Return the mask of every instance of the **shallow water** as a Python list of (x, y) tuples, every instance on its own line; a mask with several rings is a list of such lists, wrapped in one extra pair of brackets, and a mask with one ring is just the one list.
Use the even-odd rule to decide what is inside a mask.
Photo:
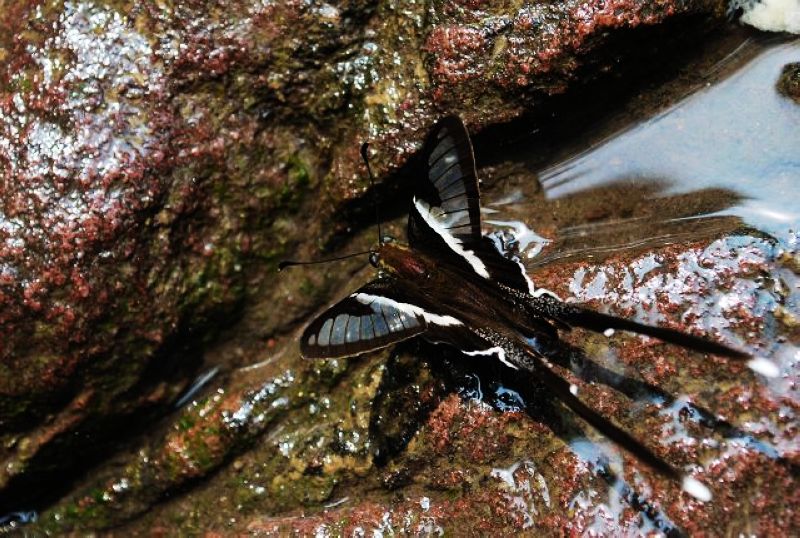
[[(623, 114), (604, 119), (605, 125), (594, 126), (594, 139), (581, 140), (556, 161), (532, 168), (541, 190), (533, 194), (524, 186), (488, 196), (486, 222), (519, 234), (530, 229), (546, 237), (526, 234), (534, 242), (524, 258), (530, 269), (561, 258), (594, 259), (623, 249), (667, 244), (683, 240), (702, 239), (743, 224), (770, 234), (782, 241), (792, 241), (788, 233), (800, 224), (800, 107), (776, 91), (775, 84), (784, 64), (800, 60), (800, 40), (784, 42), (746, 38), (722, 60), (700, 72), (682, 90), (686, 96), (630, 125)], [(538, 250), (549, 241), (550, 246), (541, 257)], [(536, 153), (538, 140), (532, 140), (530, 150)], [(616, 126), (628, 122), (627, 126), (614, 132)], [(492, 222), (506, 221), (506, 227)]]
[(800, 60), (800, 40), (767, 48), (728, 78), (686, 98), (661, 114), (625, 132), (616, 134), (583, 153), (540, 172), (541, 180), (547, 199), (561, 198), (579, 191), (620, 181), (647, 181), (653, 178), (668, 178), (660, 196), (673, 195), (714, 188), (731, 189), (742, 198), (735, 205), (707, 215), (736, 215), (748, 224), (767, 232), (781, 234), (788, 227), (796, 227), (800, 218), (800, 191), (797, 184), (800, 173), (800, 106), (776, 92), (775, 84), (784, 64)]
[[(779, 418), (728, 416), (739, 426), (728, 432), (707, 426), (712, 418), (694, 405), (692, 375), (678, 370), (674, 376), (673, 390), (687, 390), (693, 397), (677, 391), (669, 402), (648, 391), (629, 396), (635, 401), (629, 413), (656, 413), (660, 420), (659, 444), (690, 453), (702, 446), (708, 459), (697, 467), (702, 474), (729, 461), (760, 457), (772, 460), (795, 453), (799, 447), (792, 431), (796, 422), (798, 346), (786, 341), (787, 326), (779, 319), (784, 311), (793, 319), (800, 311), (800, 290), (796, 268), (780, 261), (785, 252), (796, 253), (800, 220), (800, 107), (774, 88), (784, 64), (800, 61), (800, 41), (757, 41), (750, 37), (696, 78), (674, 102), (624, 128), (625, 118), (608, 117), (591, 142), (581, 141), (556, 160), (532, 166), (535, 189), (520, 180), (488, 192), (483, 224), (510, 239), (531, 271), (562, 261), (595, 261), (574, 271), (567, 300), (598, 301), (647, 324), (665, 324), (665, 313), (680, 309), (682, 324), (740, 347), (754, 344), (779, 364), (783, 377), (742, 382), (750, 391), (762, 383), (771, 397), (784, 402)], [(593, 522), (588, 529), (604, 534), (625, 527), (620, 515), (627, 506), (619, 487), (629, 487), (617, 477), (607, 484), (586, 489), (570, 502)], [(576, 437), (569, 445), (586, 464), (598, 468), (602, 459), (613, 457), (620, 476), (622, 465), (613, 446), (591, 434), (591, 439)], [(660, 271), (665, 260), (651, 249), (674, 244), (691, 244), (697, 241), (706, 246), (680, 252), (674, 274)], [(613, 350), (592, 358), (615, 371), (636, 377)], [(672, 527), (669, 518), (654, 523), (643, 511), (639, 527), (626, 529), (634, 535)], [(761, 328), (743, 338), (742, 325), (732, 321), (740, 311), (747, 311)], [(623, 251), (632, 251), (633, 260), (627, 268), (604, 260)], [(506, 389), (501, 385), (490, 395), (471, 395), (504, 410), (492, 399)], [(721, 378), (705, 375), (707, 387), (725, 385)], [(737, 517), (741, 525), (758, 524), (739, 511)], [(751, 273), (755, 267), (770, 275), (767, 282)], [(535, 510), (522, 510), (535, 520)], [(531, 152), (539, 151), (532, 140)]]

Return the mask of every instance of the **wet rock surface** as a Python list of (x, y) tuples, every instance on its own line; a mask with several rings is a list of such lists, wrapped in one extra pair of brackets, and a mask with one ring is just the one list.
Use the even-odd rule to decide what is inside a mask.
[(790, 98), (800, 105), (800, 62), (795, 63), (790, 63), (785, 65), (777, 84), (778, 91), (782, 94)]
[(201, 358), (199, 351), (243, 300), (243, 267), (250, 259), (269, 259), (284, 240), (273, 226), (280, 226), (282, 215), (294, 214), (311, 179), (312, 162), (301, 156), (301, 144), (293, 134), (259, 130), (259, 112), (247, 111), (235, 89), (225, 91), (238, 48), (212, 10), (202, 27), (182, 24), (194, 11), (187, 6), (161, 9), (151, 5), (109, 6), (83, 2), (58, 2), (40, 5), (21, 3), (4, 19), (0, 157), (2, 168), (0, 339), (0, 421), (3, 425), (1, 487), (27, 486), (28, 476), (51, 472), (61, 453), (74, 454), (86, 440), (91, 448), (107, 439), (106, 430), (119, 430), (119, 417), (136, 418), (174, 399)]
[[(108, 465), (38, 524), (45, 529), (103, 527), (139, 514), (125, 534), (148, 534), (154, 529), (283, 535), (289, 532), (344, 534), (383, 532), (435, 533), (467, 528), (489, 533), (591, 531), (609, 534), (683, 530), (691, 533), (750, 527), (785, 535), (798, 526), (791, 507), (796, 503), (797, 427), (796, 366), (797, 252), (758, 236), (734, 235), (712, 241), (606, 259), (602, 264), (562, 263), (534, 273), (537, 282), (564, 296), (587, 301), (602, 310), (707, 334), (776, 359), (785, 375), (767, 384), (745, 369), (641, 337), (592, 335), (579, 331), (566, 337), (571, 346), (552, 358), (562, 374), (575, 383), (583, 400), (630, 431), (661, 456), (693, 473), (714, 489), (715, 501), (703, 506), (611, 444), (560, 407), (536, 380), (492, 363), (464, 359), (446, 348), (411, 343), (384, 355), (352, 361), (304, 362), (265, 352), (264, 363), (238, 373), (223, 387), (208, 392), (173, 418), (165, 431)], [(157, 503), (158, 498), (189, 485), (190, 493)], [(208, 482), (195, 479), (218, 467)], [(779, 281), (764, 283), (764, 275), (774, 275)]]
[[(360, 360), (310, 363), (299, 360), (295, 332), (316, 307), (367, 279), (361, 260), (275, 276), (277, 259), (292, 254), (309, 258), (346, 243), (354, 249), (369, 245), (372, 210), (357, 155), (360, 141), (370, 139), (379, 175), (403, 167), (425, 131), (442, 112), (459, 112), (476, 131), (549, 106), (551, 96), (609, 75), (673, 42), (693, 44), (722, 17), (722, 2), (559, 2), (500, 7), (479, 2), (351, 2), (332, 4), (301, 2), (173, 3), (9, 2), (0, 15), (0, 437), (2, 510), (40, 509), (71, 492), (39, 517), (37, 529), (53, 533), (125, 526), (126, 535), (216, 530), (263, 534), (405, 530), (426, 533), (469, 527), (488, 532), (727, 528), (782, 532), (800, 526), (787, 508), (797, 503), (792, 475), (764, 445), (796, 463), (793, 377), (765, 387), (748, 373), (637, 337), (572, 335), (569, 342), (613, 363), (593, 370), (579, 351), (565, 352), (563, 366), (585, 365), (574, 374), (636, 370), (621, 394), (589, 384), (581, 395), (673, 463), (696, 468), (718, 494), (719, 504), (702, 507), (623, 454), (608, 459), (581, 437), (594, 435), (545, 396), (545, 390), (496, 366), (467, 362), (444, 349), (411, 346)], [(533, 275), (562, 294), (684, 329), (710, 333), (732, 344), (774, 355), (788, 374), (797, 360), (797, 241), (735, 232), (740, 223), (728, 220), (705, 231), (697, 242), (624, 254), (598, 265), (566, 259)], [(639, 206), (609, 203), (601, 207), (548, 207), (549, 213), (580, 222), (628, 214)], [(488, 187), (518, 180), (537, 198), (534, 179), (512, 164), (484, 169)], [(706, 431), (693, 403), (735, 420), (742, 430)], [(216, 366), (221, 371), (179, 410), (172, 406), (196, 375)], [(407, 179), (394, 174), (379, 190), (386, 199), (403, 191)], [(535, 229), (546, 236), (559, 224), (543, 219)], [(617, 475), (651, 504), (618, 487)], [(713, 192), (692, 202), (721, 204)], [(111, 456), (100, 467), (87, 466), (95, 456)], [(643, 297), (653, 307), (645, 312), (634, 306)], [(729, 307), (705, 308), (712, 299)], [(402, 238), (402, 221), (390, 231)], [(749, 499), (747, 515), (736, 509)]]

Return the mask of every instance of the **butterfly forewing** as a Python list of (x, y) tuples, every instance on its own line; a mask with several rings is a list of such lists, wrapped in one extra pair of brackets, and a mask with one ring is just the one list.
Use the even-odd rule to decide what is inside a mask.
[(408, 237), (410, 246), (436, 256), (467, 274), (473, 273), (526, 293), (532, 292), (532, 286), (521, 264), (504, 257), (495, 247), (491, 240), (481, 235), (480, 207), (480, 195), (473, 152), (469, 136), (461, 120), (456, 117), (446, 117), (437, 124), (430, 134), (422, 151), (423, 170), (416, 186), (408, 224)]
[(480, 214), (480, 202), (476, 170), (472, 147), (467, 131), (460, 119), (455, 117), (446, 117), (439, 122), (428, 138), (423, 154), (427, 168), (426, 181), (421, 183), (417, 193), (417, 201), (425, 204), (439, 225), (455, 236), (467, 238), (477, 238), (481, 237)]
[(426, 330), (427, 323), (420, 310), (399, 300), (392, 278), (385, 277), (371, 282), (331, 307), (311, 323), (304, 332), (301, 341), (301, 354), (307, 358), (335, 358), (352, 356), (379, 349), (420, 334)]
[(417, 183), (414, 195), (414, 204), (420, 213), (433, 220), (433, 228), (445, 230), (450, 234), (459, 238), (477, 238), (481, 237), (479, 191), (471, 142), (464, 126), (460, 119), (455, 117), (446, 117), (438, 123), (430, 134), (422, 151), (423, 179)]

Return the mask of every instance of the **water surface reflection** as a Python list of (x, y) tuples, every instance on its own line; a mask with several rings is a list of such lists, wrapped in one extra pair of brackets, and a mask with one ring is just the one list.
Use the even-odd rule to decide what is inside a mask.
[(781, 236), (788, 227), (796, 227), (800, 218), (800, 107), (776, 91), (775, 84), (785, 63), (800, 61), (800, 39), (766, 49), (729, 77), (693, 94), (660, 114), (622, 133), (618, 133), (582, 153), (540, 172), (540, 179), (547, 199), (551, 200), (572, 196), (584, 191), (623, 182), (634, 185), (649, 184), (651, 178), (670, 178), (656, 197), (675, 196), (711, 190), (733, 191), (739, 199), (725, 208), (710, 208), (706, 215), (735, 215), (758, 229)]

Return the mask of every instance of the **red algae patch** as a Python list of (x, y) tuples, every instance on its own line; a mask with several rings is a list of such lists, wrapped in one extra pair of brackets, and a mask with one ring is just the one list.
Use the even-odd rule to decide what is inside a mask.
[[(569, 333), (564, 339), (631, 385), (587, 381), (560, 366), (580, 398), (714, 491), (714, 502), (701, 505), (605, 441), (531, 382), (528, 393), (502, 384), (509, 371), (462, 372), (437, 354), (409, 362), (385, 355), (342, 361), (302, 362), (295, 347), (296, 331), (315, 308), (367, 277), (356, 264), (276, 276), (272, 270), (283, 257), (315, 258), (335, 247), (347, 249), (375, 240), (358, 143), (370, 140), (387, 210), (410, 179), (389, 173), (403, 168), (428, 126), (444, 113), (461, 113), (476, 133), (529, 112), (548, 114), (549, 96), (582, 87), (605, 72), (614, 76), (626, 55), (613, 48), (632, 36), (644, 51), (648, 36), (707, 30), (723, 22), (723, 2), (632, 1), (499, 4), (475, 0), (397, 4), (354, 0), (333, 5), (302, 1), (122, 5), (59, 1), (39, 8), (17, 1), (0, 15), (0, 56), (0, 169), (4, 175), (0, 211), (0, 420), (16, 429), (3, 439), (3, 486), (49, 468), (35, 456), (80, 449), (82, 427), (122, 424), (143, 409), (157, 409), (158, 424), (94, 470), (38, 521), (48, 533), (117, 531), (126, 534), (301, 535), (457, 534), (464, 529), (488, 535), (658, 534), (679, 527), (691, 533), (759, 531), (785, 535), (798, 526), (791, 509), (795, 480), (779, 458), (797, 461), (796, 330), (791, 328), (797, 297), (796, 252), (749, 230), (719, 227), (715, 233), (578, 261), (557, 258), (532, 275), (537, 285), (605, 311), (710, 337), (773, 358), (784, 375), (767, 383), (748, 370), (636, 336)], [(557, 233), (576, 219), (602, 224), (617, 209), (548, 197), (525, 217), (555, 214), (538, 232), (546, 256), (559, 248)], [(176, 411), (171, 406), (205, 359), (220, 374)], [(506, 198), (548, 195), (529, 172), (518, 196), (498, 168), (486, 191), (501, 187)], [(620, 207), (645, 222), (655, 189), (634, 191), (638, 206)], [(721, 433), (706, 426), (702, 408), (726, 417), (735, 426)], [(724, 191), (705, 192), (706, 213), (722, 210)], [(500, 203), (485, 220), (509, 221)], [(669, 202), (694, 207), (693, 192)], [(697, 215), (677, 210), (676, 220)]]

